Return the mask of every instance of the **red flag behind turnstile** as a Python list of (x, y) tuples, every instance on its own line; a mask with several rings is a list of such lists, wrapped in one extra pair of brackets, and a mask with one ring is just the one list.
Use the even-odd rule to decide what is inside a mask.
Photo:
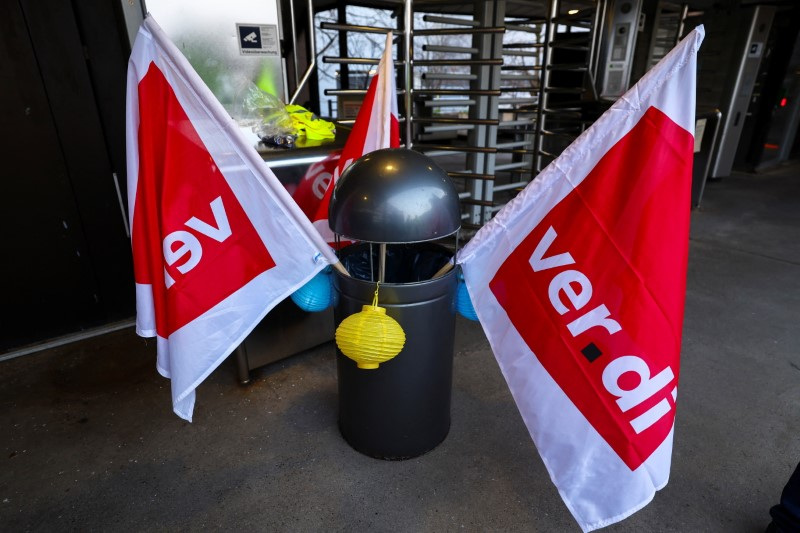
[(392, 32), (387, 34), (385, 49), (378, 67), (377, 73), (372, 79), (350, 134), (341, 153), (334, 154), (324, 160), (309, 167), (293, 196), (297, 203), (327, 242), (334, 244), (334, 236), (328, 225), (328, 211), (331, 197), (335, 183), (343, 171), (354, 161), (363, 155), (378, 149), (399, 147), (399, 127), (395, 75), (392, 57)]

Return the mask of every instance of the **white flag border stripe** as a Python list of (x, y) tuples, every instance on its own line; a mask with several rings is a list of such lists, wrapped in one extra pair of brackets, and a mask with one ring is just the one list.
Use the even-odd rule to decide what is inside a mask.
[[(169, 82), (175, 94), (211, 155), (221, 168), (225, 168), (217, 159), (218, 153), (211, 149), (211, 138), (204, 126), (210, 123), (222, 127), (231, 142), (230, 148), (248, 165), (251, 173), (258, 178), (262, 186), (281, 199), (275, 205), (282, 210), (300, 227), (304, 229), (305, 237), (312, 242), (332, 265), (339, 260), (329, 245), (323, 241), (308, 219), (243, 134), (235, 122), (177, 48), (150, 17), (146, 17), (142, 26), (147, 32), (154, 43), (165, 52), (153, 59)], [(248, 196), (236, 196), (247, 213)], [(144, 67), (144, 72), (137, 72), (140, 82), (149, 64), (143, 66), (141, 60), (136, 64)], [(197, 115), (194, 109), (203, 109), (209, 116)], [(184, 95), (184, 89), (190, 93)], [(179, 83), (174, 83), (176, 76)], [(250, 218), (255, 222), (258, 218)], [(248, 212), (248, 217), (254, 213)], [(165, 69), (164, 65), (171, 67)]]
[(136, 334), (143, 337), (153, 337), (157, 336), (154, 309), (154, 303), (152, 285), (135, 283), (136, 303)]
[[(672, 438), (672, 433), (636, 471), (632, 472), (577, 408), (541, 364), (514, 326), (489, 289), (478, 293), (483, 297), (482, 304), (475, 303), (475, 310), (481, 313), (480, 320), (495, 354), (508, 354), (497, 358), (499, 367), (508, 384), (520, 413), (537, 448), (569, 447), (571, 440), (566, 435), (580, 435), (584, 437), (582, 453), (573, 453), (576, 475), (580, 474), (580, 468), (589, 462), (613, 465), (615, 473), (609, 474), (608, 479), (626, 479), (625, 490), (632, 496), (613, 519), (596, 517), (592, 508), (581, 507), (571, 504), (578, 498), (561, 488), (569, 483), (564, 480), (564, 471), (557, 468), (546, 454), (541, 456), (551, 478), (569, 509), (584, 531), (591, 531), (621, 520), (645, 506), (653, 499), (654, 492), (664, 487), (668, 480)], [(477, 259), (466, 266), (465, 277), (471, 295), (476, 293), (470, 286), (471, 281), (477, 286), (487, 287), (493, 276), (488, 274), (487, 266)], [(638, 482), (639, 490), (633, 492), (630, 487), (631, 478)], [(550, 427), (559, 427), (558, 433), (547, 432)], [(506, 258), (510, 250), (495, 254)], [(605, 489), (612, 493), (615, 489), (606, 484)], [(545, 403), (549, 406), (545, 409), (541, 405)], [(538, 409), (530, 408), (537, 403)], [(658, 473), (666, 474), (663, 478)]]
[[(269, 311), (331, 262), (339, 261), (330, 247), (320, 239), (310, 223), (216, 99), (180, 53), (148, 16), (140, 29), (138, 39), (146, 39), (134, 47), (128, 72), (127, 147), (130, 154), (138, 154), (138, 136), (139, 120), (138, 85), (153, 63), (160, 69), (209, 153), (275, 261), (275, 266), (257, 276), (198, 317), (171, 334), (168, 340), (157, 335), (152, 285), (136, 283), (137, 303), (137, 333), (143, 336), (157, 336), (157, 366), (158, 372), (171, 380), (174, 413), (191, 422), (196, 388), (238, 346)], [(128, 184), (130, 223), (133, 230), (136, 192), (138, 187), (138, 157), (128, 157)], [(179, 347), (175, 354), (171, 353), (170, 347)], [(184, 357), (191, 352), (192, 358)]]
[[(267, 189), (272, 193), (283, 193), (283, 205), (279, 202), (270, 202), (269, 209), (280, 209), (287, 215), (291, 215), (292, 211), (283, 207), (296, 205), (268, 168), (259, 158), (256, 168), (246, 167), (239, 172), (235, 165), (246, 159), (245, 154), (251, 155), (255, 151), (240, 150), (233, 141), (224, 147), (216, 146), (219, 136), (210, 134), (209, 130), (215, 129), (219, 117), (215, 117), (196, 93), (183, 94), (182, 87), (191, 90), (198, 88), (191, 85), (191, 80), (180, 78), (181, 72), (175, 72), (178, 66), (166, 55), (161, 54), (153, 60), (166, 77), (209, 152), (223, 171), (224, 175), (233, 179), (226, 180), (264, 242), (265, 236), (278, 232), (285, 232), (291, 228), (284, 226), (272, 224), (265, 228), (268, 222), (253, 214), (260, 212), (254, 205), (263, 196), (254, 187), (256, 180), (251, 179), (252, 175), (258, 177), (259, 186)], [(139, 323), (144, 322), (148, 327), (139, 326), (136, 332), (143, 336), (156, 336), (155, 323), (152, 311), (152, 290), (146, 285), (138, 285), (137, 294)], [(236, 137), (231, 140), (245, 142), (236, 126), (226, 117), (226, 121), (222, 123), (226, 128), (226, 134), (236, 133)], [(286, 238), (302, 238), (309, 235), (316, 236), (316, 231), (309, 231), (302, 236), (296, 233), (286, 234)], [(134, 57), (134, 64), (142, 68), (144, 62), (149, 69), (150, 61)], [(233, 161), (229, 164), (219, 160), (221, 154), (230, 154)], [(129, 180), (130, 193), (135, 195), (137, 180)], [(317, 245), (321, 252), (330, 251), (330, 247), (323, 243), (311, 243)], [(150, 32), (150, 36), (156, 50), (164, 44), (153, 38), (154, 33)], [(129, 137), (138, 149), (138, 132)], [(159, 28), (152, 26), (151, 19), (146, 19), (147, 29), (154, 31)], [(141, 56), (148, 57), (147, 48), (142, 47), (137, 50)], [(146, 69), (137, 71), (138, 77), (137, 85), (146, 73)], [(209, 113), (208, 116), (197, 115), (194, 109), (202, 109)], [(138, 172), (138, 160), (131, 158), (136, 166), (130, 170)], [(219, 104), (210, 92), (206, 95), (212, 99), (211, 102)], [(130, 220), (133, 221), (133, 202), (129, 207), (131, 211)], [(306, 218), (301, 212), (303, 224), (309, 224)], [(269, 272), (273, 275), (281, 272), (273, 269)], [(194, 84), (207, 90), (203, 83)], [(177, 59), (184, 59), (180, 55), (176, 54)], [(312, 252), (308, 257), (313, 257), (316, 252)], [(138, 112), (135, 117), (138, 124)], [(266, 180), (263, 173), (269, 176)], [(278, 183), (277, 187), (269, 186)], [(279, 262), (275, 268), (281, 267)]]
[[(511, 220), (516, 218), (524, 205), (532, 204), (546, 194), (553, 192), (548, 190), (562, 178), (571, 185), (568, 189), (561, 189), (544, 204), (537, 204), (536, 216), (527, 218), (525, 228), (518, 228), (513, 235), (519, 241), (512, 243), (516, 246), (541, 220), (544, 216), (588, 175), (605, 153), (632, 129), (647, 110), (640, 102), (649, 99), (651, 105), (662, 111), (681, 127), (694, 134), (694, 100), (687, 102), (683, 95), (679, 98), (662, 91), (656, 98), (652, 97), (653, 92), (658, 90), (675, 76), (686, 75), (683, 68), (686, 62), (692, 60), (703, 39), (704, 31), (701, 25), (685, 38), (683, 44), (690, 47), (690, 53), (680, 55), (680, 45), (676, 47), (640, 80), (634, 88), (626, 93), (589, 128), (585, 131), (552, 162), (473, 237), (461, 251), (458, 262), (468, 262), (483, 246), (492, 245), (498, 231), (494, 226), (506, 227)], [(560, 167), (562, 161), (570, 161), (569, 175)]]
[[(170, 342), (178, 342), (188, 347), (192, 342), (200, 343), (204, 352), (210, 352), (207, 347), (210, 340), (201, 333), (208, 327), (198, 325), (199, 322), (213, 320), (213, 316), (222, 306), (218, 304), (192, 322), (172, 333), (169, 340), (157, 335), (158, 356), (157, 369), (162, 376), (170, 379), (173, 386), (183, 390), (173, 400), (173, 410), (179, 416), (190, 421), (196, 395), (195, 390), (245, 339), (254, 328), (246, 328), (231, 342), (226, 343), (222, 355), (212, 360), (202, 374), (193, 381), (181, 386), (171, 368), (174, 361), (170, 356), (168, 347)], [(269, 295), (268, 290), (272, 285), (265, 271), (224, 300), (224, 303), (238, 302), (230, 312), (240, 311), (243, 306), (260, 307), (261, 303), (252, 301), (252, 292), (261, 290), (271, 302), (257, 317), (253, 323), (254, 327), (279, 303), (300, 287), (306, 283), (326, 266), (323, 262), (308, 276), (276, 297)], [(237, 323), (228, 323), (227, 329), (236, 330)], [(219, 317), (218, 322), (226, 323), (225, 317)], [(219, 330), (224, 333), (224, 327)]]
[[(241, 150), (236, 144), (236, 140), (248, 147), (236, 125), (226, 116), (225, 122), (221, 122), (195, 91), (198, 87), (208, 90), (199, 79), (183, 79), (176, 64), (170, 60), (169, 55), (159, 54), (153, 60), (165, 76), (182, 106), (208, 151), (226, 177), (227, 182), (264, 242), (268, 241), (270, 235), (275, 243), (275, 234), (284, 234), (285, 238), (277, 241), (281, 242), (317, 235), (315, 231), (309, 231), (304, 234), (292, 231), (293, 227), (277, 224), (270, 224), (271, 220), (258, 216), (265, 209), (279, 209), (292, 220), (292, 210), (284, 207), (297, 206), (266, 165), (260, 159), (254, 169), (251, 165), (240, 168), (242, 160), (246, 162), (245, 154), (252, 155), (255, 150)], [(152, 290), (141, 284), (137, 289), (140, 315), (138, 333), (143, 336), (156, 336), (155, 323), (152, 311)], [(162, 45), (149, 33), (153, 47), (140, 47), (137, 51), (141, 56), (133, 59), (135, 65), (140, 68), (137, 72), (140, 82), (151, 62), (141, 57), (149, 58), (148, 48), (154, 48), (157, 52)], [(279, 261), (268, 275), (279, 278), (282, 270), (293, 269), (293, 265), (282, 265)], [(273, 193), (278, 192), (284, 202), (267, 201), (272, 199), (260, 193), (259, 187)], [(316, 257), (318, 248), (323, 252), (331, 248), (326, 244), (317, 242), (309, 254), (309, 258)], [(233, 139), (215, 134), (219, 125), (225, 126), (226, 135), (237, 134)], [(145, 22), (149, 30), (158, 31), (149, 18)], [(128, 180), (132, 187), (131, 193), (135, 194), (137, 180)], [(173, 53), (178, 60), (185, 59), (175, 50), (164, 50)], [(131, 138), (138, 147), (138, 131)], [(216, 104), (221, 107), (209, 91), (206, 95)], [(303, 225), (311, 225), (301, 212)], [(209, 114), (205, 116), (195, 110), (203, 110)], [(138, 173), (138, 160), (131, 158), (134, 162)], [(133, 219), (133, 203), (131, 203), (131, 222)], [(218, 145), (224, 139), (226, 146)], [(184, 89), (191, 92), (184, 94)]]
[(363, 150), (363, 155), (378, 149), (389, 147), (391, 136), (391, 123), (390, 119), (392, 115), (397, 116), (396, 84), (392, 56), (392, 32), (388, 32), (386, 38), (385, 49), (378, 66), (377, 73), (377, 85)]
[[(128, 205), (129, 234), (133, 233), (135, 204), (129, 200), (136, 198), (138, 186), (139, 160), (138, 132), (140, 123), (138, 92), (134, 89), (145, 73), (139, 73), (139, 67), (143, 61), (141, 57), (143, 50), (134, 46), (128, 63), (126, 91), (126, 155), (126, 161)], [(143, 28), (139, 28), (139, 34), (143, 33)], [(138, 157), (130, 157), (130, 154), (136, 154)], [(135, 90), (135, 94), (130, 94)]]
[[(676, 48), (571, 145), (493, 219), (487, 223), (459, 254), (467, 287), (482, 325), (524, 421), (538, 449), (549, 451), (540, 455), (563, 500), (584, 531), (591, 531), (624, 519), (648, 504), (659, 490), (668, 483), (674, 427), (654, 453), (633, 473), (582, 414), (544, 368), (514, 326), (488, 287), (489, 283), (508, 256), (557, 204), (582, 182), (608, 150), (633, 128), (651, 105), (658, 108), (691, 134), (694, 130), (694, 73), (683, 68), (688, 61), (696, 62), (696, 52), (703, 38), (703, 27), (698, 27)], [(601, 498), (605, 508), (598, 508), (586, 494), (586, 484), (579, 478), (583, 466), (589, 462), (606, 465), (622, 475), (605, 475), (604, 479), (619, 480), (619, 493), (625, 496), (622, 502), (616, 500), (611, 511), (607, 499)], [(565, 450), (570, 462), (554, 461), (553, 449)], [(579, 435), (584, 441), (576, 448), (569, 435)], [(568, 161), (569, 173), (560, 165)], [(558, 433), (549, 432), (550, 427), (559, 427)], [(662, 85), (672, 81), (667, 92)], [(688, 101), (683, 90), (693, 95)], [(603, 491), (615, 491), (606, 484)], [(563, 487), (575, 487), (569, 492)]]

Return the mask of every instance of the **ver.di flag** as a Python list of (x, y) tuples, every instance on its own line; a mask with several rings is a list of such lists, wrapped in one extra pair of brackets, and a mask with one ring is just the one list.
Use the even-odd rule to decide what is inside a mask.
[(385, 49), (378, 66), (376, 75), (371, 79), (369, 87), (358, 113), (353, 127), (342, 151), (310, 166), (292, 197), (313, 223), (315, 227), (327, 242), (333, 244), (336, 239), (328, 224), (328, 213), (331, 196), (336, 182), (341, 174), (353, 161), (368, 153), (378, 149), (399, 147), (399, 125), (394, 64), (392, 58), (392, 32), (386, 35)]
[(325, 244), (297, 206), (196, 73), (149, 15), (141, 25), (129, 62), (127, 89), (127, 150), (128, 194), (137, 302), (137, 334), (147, 337), (157, 336), (157, 370), (170, 380), (175, 414), (191, 422), (196, 388), (243, 340), (271, 308), (329, 264), (338, 262), (332, 250)]
[(668, 481), (673, 438), (687, 264), (695, 102), (696, 54), (704, 34), (702, 26), (692, 32), (551, 164), (472, 239), (459, 255), (466, 283), (479, 318), (524, 421), (563, 500), (585, 532), (620, 521), (646, 505)]

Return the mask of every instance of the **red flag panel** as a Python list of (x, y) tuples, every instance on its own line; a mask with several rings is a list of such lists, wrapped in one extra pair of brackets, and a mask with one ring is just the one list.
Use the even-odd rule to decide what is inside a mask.
[[(293, 193), (293, 197), (303, 211), (334, 247), (347, 245), (350, 241), (341, 241), (337, 246), (328, 226), (328, 213), (333, 191), (338, 178), (350, 164), (367, 153), (382, 148), (399, 148), (399, 122), (397, 116), (394, 71), (394, 67), (391, 55), (392, 43), (390, 32), (387, 37), (385, 50), (378, 68), (378, 73), (372, 78), (342, 152), (333, 153), (320, 163), (310, 166), (306, 174)], [(384, 129), (388, 125), (388, 131)]]
[(274, 261), (177, 99), (169, 83), (156, 65), (152, 63), (138, 86), (140, 120), (138, 137), (139, 147), (139, 175), (132, 235), (135, 277), (137, 283), (153, 285), (157, 335), (165, 338), (210, 309), (260, 274), (275, 266)]
[(489, 287), (522, 337), (565, 394), (632, 471), (642, 464), (666, 438), (673, 426), (686, 274), (693, 137), (658, 109), (651, 107), (629, 133), (613, 146), (592, 171), (568, 196), (553, 208), (504, 262)]

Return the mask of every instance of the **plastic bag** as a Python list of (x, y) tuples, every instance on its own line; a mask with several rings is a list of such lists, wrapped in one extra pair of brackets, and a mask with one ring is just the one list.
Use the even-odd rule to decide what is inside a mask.
[(239, 123), (243, 125), (249, 125), (263, 143), (288, 148), (293, 147), (298, 136), (304, 136), (310, 140), (335, 139), (335, 127), (333, 123), (321, 119), (301, 106), (295, 105), (284, 105), (279, 98), (258, 88), (255, 84), (249, 83), (242, 104), (243, 117)]
[(285, 106), (278, 97), (263, 91), (251, 83), (243, 101), (243, 110), (246, 117), (245, 121), (251, 124), (253, 130), (264, 142), (280, 146), (293, 146), (297, 131), (293, 121)]

